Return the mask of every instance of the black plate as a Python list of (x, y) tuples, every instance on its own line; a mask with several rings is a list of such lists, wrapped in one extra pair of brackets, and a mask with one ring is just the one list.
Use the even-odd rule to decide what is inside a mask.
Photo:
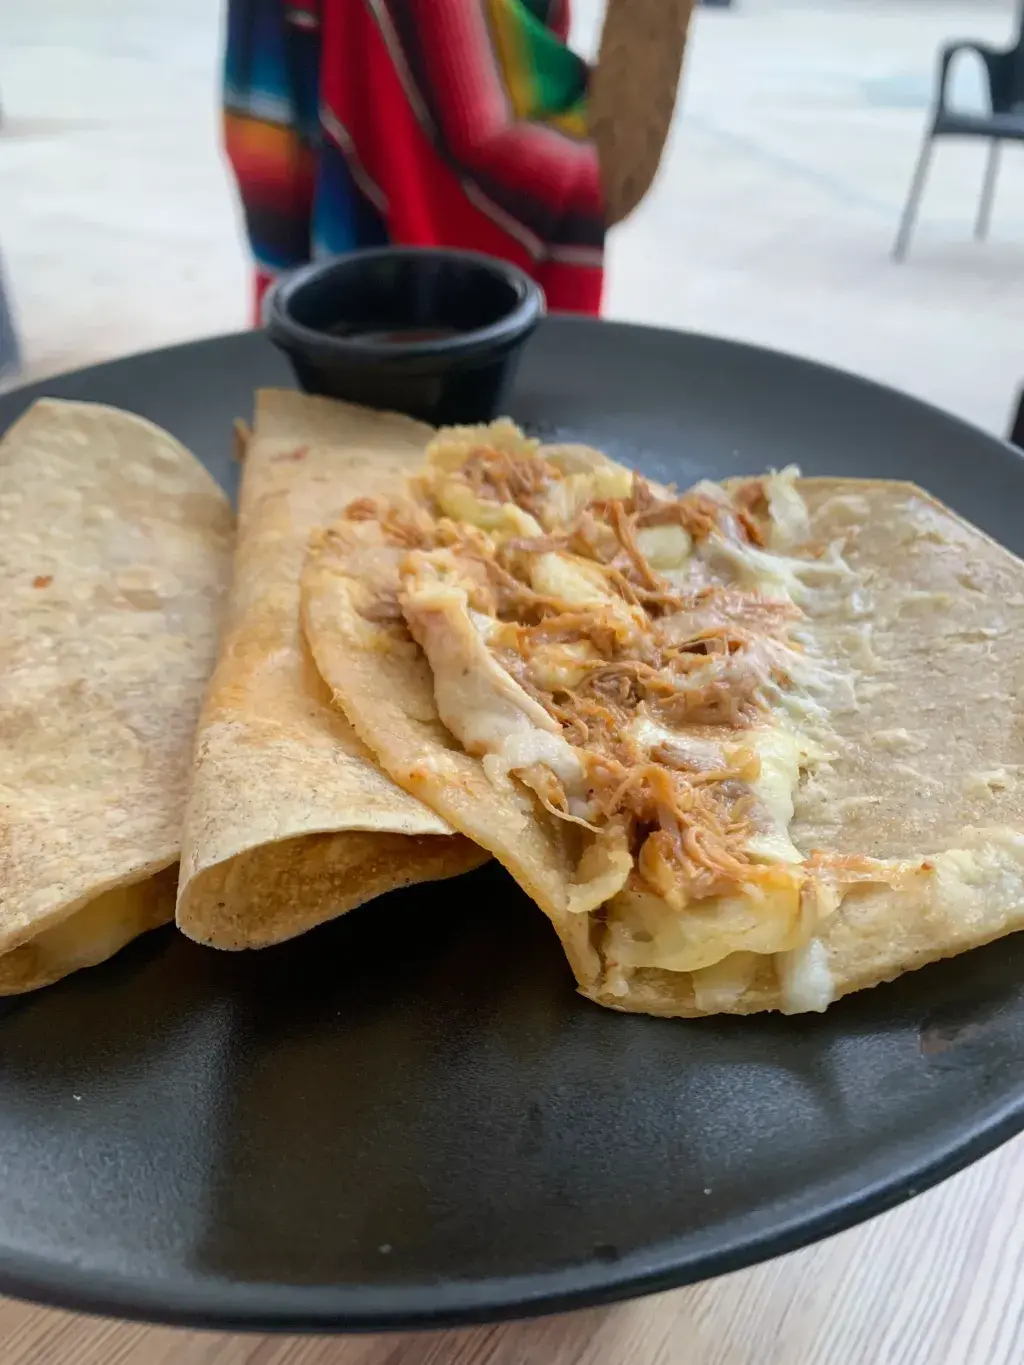
[[(1024, 1124), (1024, 939), (1016, 937), (837, 1004), (824, 1016), (676, 1022), (613, 1016), (579, 999), (549, 925), (496, 868), (451, 883), (392, 895), (281, 949), (237, 957), (198, 948), (167, 929), (140, 940), (109, 963), (0, 1008), (0, 1290), (70, 1306), (198, 1324), (251, 1327), (374, 1328), (465, 1322), (602, 1302), (735, 1269), (841, 1229), (916, 1193), (1009, 1137)], [(702, 337), (552, 318), (528, 346), (512, 412), (540, 433), (585, 440), (678, 483), (798, 461), (808, 472), (914, 478), (1019, 552), (1024, 551), (1024, 464), (1011, 448), (936, 410), (869, 383), (781, 355)], [(289, 383), (284, 363), (259, 335), (243, 335), (145, 355), (48, 382), (0, 400), (0, 428), (39, 393), (107, 401), (144, 414), (175, 432), (229, 485), (231, 419), (249, 413), (254, 386)]]

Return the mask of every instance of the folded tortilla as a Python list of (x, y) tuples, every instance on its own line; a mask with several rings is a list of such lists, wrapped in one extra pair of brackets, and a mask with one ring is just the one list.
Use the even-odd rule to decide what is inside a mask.
[[(581, 856), (578, 828), (545, 810), (531, 789), (500, 771), (466, 752), (439, 718), (432, 665), (405, 630), (368, 612), (382, 573), (354, 543), (351, 524), (324, 538), (305, 573), (303, 603), (307, 633), (319, 667), (357, 731), (395, 780), (496, 856), (551, 919), (584, 995), (614, 1009), (671, 1015), (822, 1009), (839, 997), (1024, 927), (1024, 733), (1019, 710), (1024, 624), (1024, 563), (911, 484), (811, 478), (794, 485), (808, 507), (807, 559), (749, 560), (777, 577), (843, 565), (837, 591), (807, 593), (803, 631), (817, 667), (847, 701), (827, 703), (827, 733), (817, 735), (815, 763), (793, 764), (793, 789), (772, 798), (778, 810), (796, 802), (778, 834), (796, 844), (792, 871), (803, 877), (801, 857), (817, 851), (834, 872), (819, 901), (813, 936), (784, 951), (722, 951), (698, 971), (636, 964), (657, 955), (657, 933), (639, 933), (627, 967), (613, 934), (613, 899), (593, 913), (579, 913)], [(737, 901), (691, 902), (666, 930), (677, 945), (710, 940), (719, 921), (755, 942), (759, 931), (756, 896)], [(507, 431), (469, 437), (500, 448)], [(759, 589), (773, 597), (771, 577)]]
[[(820, 962), (831, 980), (833, 1000), (1024, 929), (1024, 731), (1019, 698), (1024, 676), (1024, 562), (935, 499), (910, 483), (867, 480), (804, 479), (800, 483), (817, 539), (844, 539), (846, 560), (855, 575), (842, 610), (808, 611), (821, 648), (854, 682), (856, 706), (836, 709), (830, 719), (837, 741), (828, 766), (800, 783), (791, 834), (797, 848), (888, 860), (908, 870), (891, 885), (875, 880), (849, 887), (821, 935)], [(701, 1001), (691, 979), (656, 970), (635, 974), (626, 1007), (665, 1016), (717, 1013), (713, 987)], [(757, 961), (742, 994), (717, 1006), (738, 1013), (787, 1007), (776, 963)], [(623, 1007), (598, 990), (600, 1004)]]
[(453, 876), (484, 861), (485, 853), (454, 833), (450, 824), (387, 778), (338, 709), (310, 657), (300, 629), (300, 577), (310, 535), (351, 500), (371, 493), (419, 463), (431, 430), (411, 420), (287, 391), (259, 392), (254, 427), (244, 459), (234, 583), (220, 653), (199, 721), (194, 772), (183, 839), (176, 922), (190, 938), (224, 949), (256, 948), (286, 940), (396, 887)]
[(0, 995), (28, 991), (108, 958), (139, 933), (172, 919), (182, 820), (194, 730), (204, 687), (214, 664), (221, 606), (230, 570), (234, 521), (228, 503), (209, 475), (176, 440), (141, 418), (95, 404), (42, 400), (13, 426), (0, 443), (0, 988)]

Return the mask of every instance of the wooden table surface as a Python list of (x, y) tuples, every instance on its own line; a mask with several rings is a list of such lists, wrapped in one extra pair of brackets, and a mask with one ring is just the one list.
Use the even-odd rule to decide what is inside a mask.
[(178, 1331), (81, 1317), (0, 1299), (0, 1365), (677, 1365), (1018, 1365), (1024, 1358), (1024, 1138), (1020, 1138), (940, 1187), (876, 1220), (815, 1247), (717, 1281), (610, 1308), (516, 1324), (449, 1332), (349, 1338), (283, 1337)]

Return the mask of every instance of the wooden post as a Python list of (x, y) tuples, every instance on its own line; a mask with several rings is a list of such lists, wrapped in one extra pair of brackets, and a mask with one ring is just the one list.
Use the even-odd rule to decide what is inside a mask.
[(591, 79), (589, 98), (590, 131), (597, 147), (609, 226), (621, 221), (636, 207), (649, 188), (656, 174), (674, 111), (693, 0), (608, 0), (598, 60)]

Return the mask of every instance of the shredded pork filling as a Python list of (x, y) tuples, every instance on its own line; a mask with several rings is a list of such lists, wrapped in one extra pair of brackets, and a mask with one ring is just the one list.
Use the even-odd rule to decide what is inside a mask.
[[(763, 763), (752, 737), (772, 720), (772, 697), (793, 690), (803, 651), (791, 634), (804, 615), (787, 594), (761, 591), (733, 570), (739, 561), (758, 573), (775, 537), (766, 480), (750, 480), (730, 496), (707, 484), (681, 495), (583, 450), (545, 451), (506, 432), (498, 442), (437, 439), (407, 499), (386, 504), (362, 501), (348, 507), (347, 519), (377, 521), (385, 544), (400, 554), (400, 591), (377, 597), (365, 610), (374, 620), (405, 623), (431, 662), (440, 717), (469, 752), (483, 756), (492, 781), (517, 780), (528, 786), (551, 814), (583, 829), (575, 908), (595, 912), (622, 891), (657, 898), (673, 911), (742, 891), (755, 905), (778, 889), (778, 859), (759, 852), (774, 833), (773, 815), (757, 792)], [(789, 890), (798, 892), (805, 875), (792, 844)], [(790, 479), (785, 495), (791, 519), (795, 493)], [(789, 923), (778, 947), (792, 947)]]

